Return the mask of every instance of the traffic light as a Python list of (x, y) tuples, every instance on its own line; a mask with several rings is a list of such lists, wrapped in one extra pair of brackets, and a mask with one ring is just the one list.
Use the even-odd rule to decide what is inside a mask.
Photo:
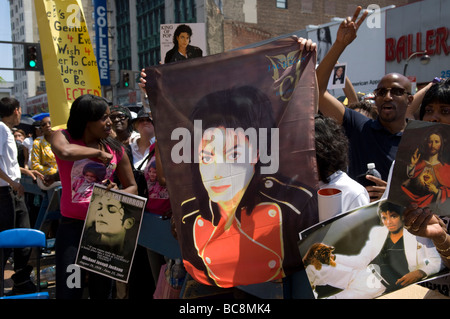
[(120, 85), (122, 88), (127, 88), (134, 89), (135, 82), (134, 81), (134, 72), (130, 70), (121, 70), (121, 74)]
[(129, 74), (128, 72), (124, 72), (123, 75), (123, 85), (125, 88), (129, 87), (129, 78), (130, 80)]
[(25, 70), (38, 71), (42, 71), (42, 63), (40, 60), (40, 45), (36, 43), (26, 43), (28, 44), (24, 44), (24, 66)]

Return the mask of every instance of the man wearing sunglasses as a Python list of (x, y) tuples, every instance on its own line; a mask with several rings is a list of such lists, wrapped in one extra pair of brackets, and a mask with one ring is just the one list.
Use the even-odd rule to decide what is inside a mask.
[(353, 17), (349, 17), (342, 22), (337, 32), (336, 40), (328, 53), (317, 69), (317, 74), (319, 90), (319, 110), (323, 115), (334, 118), (337, 122), (343, 125), (350, 144), (349, 157), (349, 170), (348, 174), (351, 178), (356, 179), (367, 171), (367, 163), (375, 163), (376, 168), (381, 174), (381, 179), (371, 176), (365, 176), (377, 185), (373, 186), (366, 186), (372, 201), (380, 199), (385, 190), (387, 179), (392, 162), (395, 158), (398, 147), (403, 131), (406, 126), (406, 112), (408, 107), (413, 100), (411, 93), (411, 83), (405, 76), (395, 73), (384, 75), (374, 92), (375, 96), (375, 104), (378, 110), (378, 118), (374, 120), (348, 108), (326, 91), (328, 80), (334, 67), (343, 51), (356, 37), (357, 30), (367, 16), (366, 10), (358, 20), (361, 7), (357, 7)]

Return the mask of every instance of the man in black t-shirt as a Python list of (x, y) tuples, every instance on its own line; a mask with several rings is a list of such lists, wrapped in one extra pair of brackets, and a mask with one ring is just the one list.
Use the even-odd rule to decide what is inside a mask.
[(382, 78), (374, 92), (375, 96), (375, 102), (378, 112), (378, 118), (373, 120), (353, 110), (347, 108), (327, 91), (328, 80), (339, 57), (345, 49), (356, 37), (357, 30), (367, 15), (367, 10), (358, 21), (357, 17), (362, 9), (358, 7), (354, 14), (353, 18), (348, 18), (341, 23), (337, 32), (336, 40), (328, 53), (317, 69), (317, 75), (319, 90), (319, 111), (325, 116), (331, 117), (344, 126), (350, 144), (349, 157), (349, 168), (348, 175), (354, 179), (366, 172), (368, 163), (375, 163), (375, 167), (381, 174), (381, 179), (370, 176), (366, 178), (376, 182), (377, 186), (366, 186), (372, 201), (380, 199), (386, 189), (386, 182), (392, 162), (395, 158), (400, 140), (406, 125), (406, 112), (408, 107), (413, 100), (411, 93), (411, 83), (407, 77), (396, 73), (387, 74)]

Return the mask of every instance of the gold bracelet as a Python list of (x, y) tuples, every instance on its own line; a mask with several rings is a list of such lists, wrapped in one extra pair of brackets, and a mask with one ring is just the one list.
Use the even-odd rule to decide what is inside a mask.
[(446, 243), (447, 242), (448, 234), (446, 234), (445, 237), (444, 241), (439, 244), (435, 244), (435, 248), (436, 248), (438, 252), (443, 253), (441, 252), (446, 252), (450, 251), (450, 245), (445, 249), (441, 249), (437, 247), (440, 246)]
[(440, 249), (437, 247), (436, 246), (437, 251), (441, 253), (450, 251), (450, 247), (449, 247), (446, 249)]
[(444, 249), (446, 250), (441, 250), (437, 248), (436, 248), (439, 253), (442, 253), (450, 251), (450, 248)]
[(445, 243), (447, 239), (448, 234), (445, 232), (444, 233), (444, 240), (440, 243), (435, 245), (438, 246), (436, 245), (441, 245)]

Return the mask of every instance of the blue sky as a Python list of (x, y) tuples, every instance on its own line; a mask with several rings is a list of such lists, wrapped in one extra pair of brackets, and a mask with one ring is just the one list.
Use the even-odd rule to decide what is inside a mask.
[[(0, 41), (11, 41), (11, 32), (10, 17), (9, 0), (0, 0)], [(4, 68), (8, 67), (12, 67), (12, 46), (8, 44), (0, 44), (0, 67)], [(0, 70), (0, 76), (7, 81), (13, 81), (13, 72), (11, 71)]]

